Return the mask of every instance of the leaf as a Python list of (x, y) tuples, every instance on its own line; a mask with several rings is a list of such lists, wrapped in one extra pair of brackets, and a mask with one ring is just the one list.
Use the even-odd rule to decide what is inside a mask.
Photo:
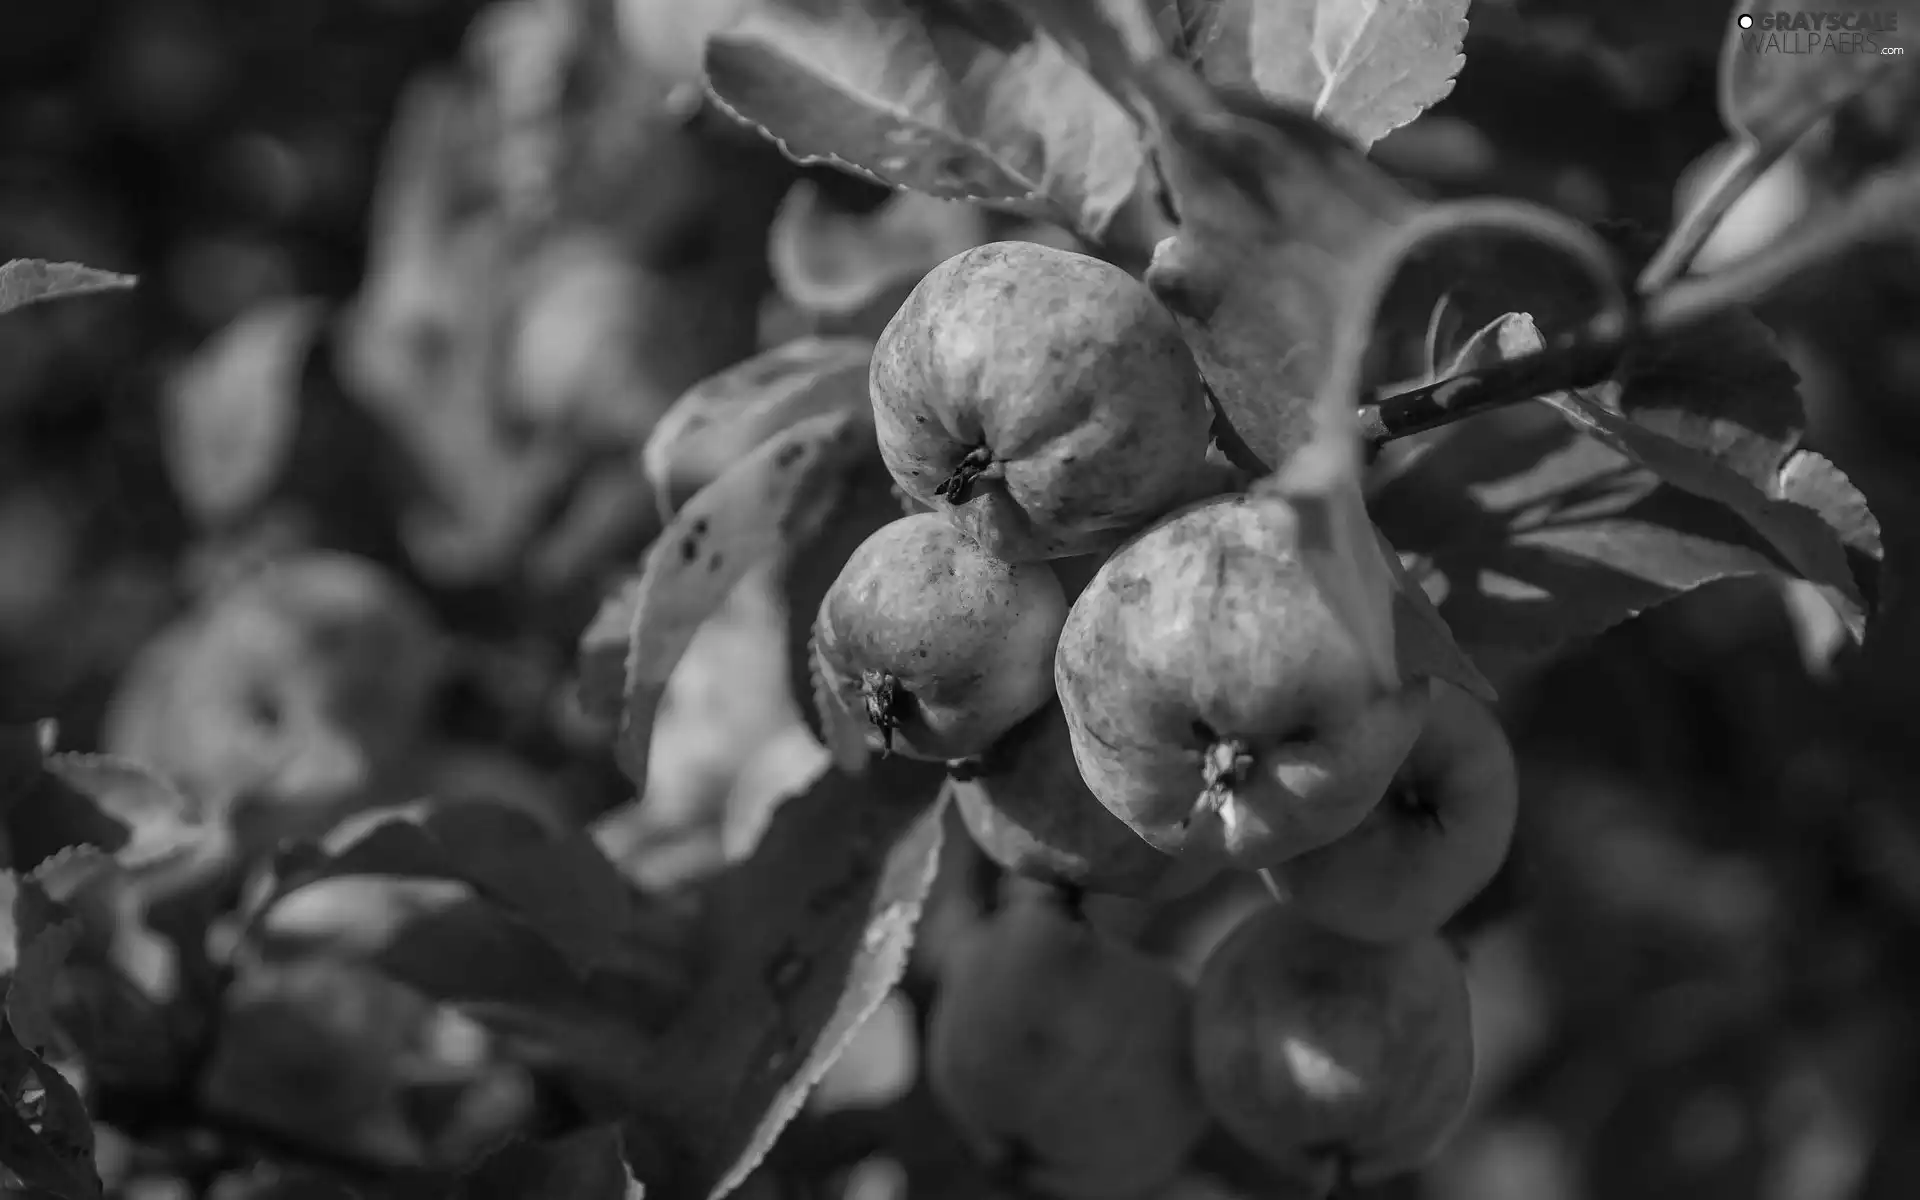
[(0, 264), (0, 315), (31, 305), (57, 299), (84, 296), (131, 289), (139, 283), (136, 276), (107, 271), (72, 262), (52, 262), (28, 259), (13, 259)]
[(1370, 506), (1374, 520), (1401, 554), (1464, 650), (1494, 679), (1704, 585), (1727, 578), (1788, 573), (1776, 553), (1728, 508), (1673, 486), (1618, 451), (1582, 433), (1546, 405), (1527, 405), (1474, 417), (1434, 432), (1421, 451), (1397, 462), (1376, 489)]
[(764, 441), (801, 420), (818, 414), (857, 410), (868, 405), (867, 379), (873, 343), (860, 338), (828, 338), (801, 337), (763, 352), (707, 378), (682, 395), (656, 425), (643, 450), (642, 465), (655, 487), (663, 519)]
[[(22, 1195), (33, 1200), (100, 1200), (105, 1191), (94, 1164), (94, 1132), (86, 1107), (70, 1082), (57, 1070), (19, 1043), (10, 1024), (0, 1026), (0, 1079), (6, 1080), (6, 1094), (0, 1097), (0, 1184), (8, 1195)], [(24, 1103), (28, 1091), (39, 1092), (31, 1104)]]
[(103, 811), (129, 828), (131, 840), (114, 852), (114, 859), (124, 868), (137, 870), (197, 846), (208, 833), (202, 808), (161, 777), (134, 761), (109, 755), (65, 752), (46, 755), (45, 768), (74, 790), (92, 799)]
[(1365, 148), (1447, 96), (1464, 62), (1462, 48), (1467, 30), (1468, 0), (1201, 0), (1189, 55), (1200, 63), (1203, 75), (1215, 84), (1252, 87), (1273, 101), (1298, 105)]
[(166, 383), (164, 404), (166, 417), (165, 450), (171, 478), (191, 514), (202, 523), (217, 523), (237, 517), (264, 498), (286, 464), (298, 427), (301, 378), (309, 353), (320, 332), (325, 309), (319, 301), (307, 298), (285, 298), (267, 302), (241, 315), (205, 343)]
[(538, 1066), (576, 1085), (618, 1095), (643, 1071), (652, 1049), (648, 1033), (676, 1012), (689, 985), (688, 946), (660, 946), (658, 932), (637, 921), (624, 930), (616, 963), (581, 974), (537, 929), (459, 883), (413, 878), (343, 877), (301, 888), (258, 916), (249, 939), (267, 958), (319, 957), (364, 963), (428, 998), (456, 1007), (513, 1043), (515, 1060)]
[(1162, 165), (1180, 214), (1176, 235), (1159, 244), (1144, 279), (1175, 315), (1198, 364), (1232, 429), (1263, 465), (1275, 468), (1312, 437), (1315, 405), (1331, 365), (1337, 318), (1376, 244), (1420, 208), (1416, 199), (1346, 140), (1304, 114), (1230, 92), (1222, 97), (1235, 111), (1208, 126), (1212, 139), (1237, 145), (1247, 171), (1263, 180), (1273, 215), (1246, 199), (1240, 184), (1177, 140), (1162, 145)]
[(586, 715), (598, 721), (616, 723), (621, 719), (626, 683), (626, 663), (632, 627), (640, 596), (641, 578), (636, 576), (624, 581), (605, 597), (578, 642), (576, 697)]
[(978, 21), (962, 26), (950, 10), (910, 4), (905, 0), (779, 0), (750, 12), (742, 21), (708, 40), (706, 63), (709, 90), (726, 111), (760, 129), (799, 162), (838, 165), (882, 182), (946, 198), (1019, 204), (1059, 213), (1080, 233), (1097, 241), (1137, 185), (1145, 153), (1133, 122), (1054, 42), (1012, 22), (987, 30)]
[(1497, 691), (1455, 639), (1444, 618), (1382, 535), (1379, 540), (1396, 582), (1393, 596), (1394, 648), (1399, 676), (1404, 679), (1425, 677), (1442, 679), (1459, 687), (1487, 703), (1494, 704), (1498, 700)]
[(434, 799), (371, 813), (342, 824), (320, 844), (283, 852), (273, 901), (322, 880), (355, 875), (433, 877), (463, 882), (520, 918), (558, 949), (577, 973), (618, 961), (632, 903), (627, 883), (590, 838), (575, 830), (556, 833), (526, 813), (494, 802)]
[(0, 725), (0, 817), (15, 867), (30, 868), (70, 847), (94, 846), (112, 854), (123, 849), (131, 838), (127, 827), (46, 769), (38, 731), (32, 726)]
[(629, 636), (620, 733), (614, 754), (622, 772), (644, 793), (654, 719), (669, 679), (701, 625), (755, 565), (779, 558), (814, 535), (837, 504), (847, 464), (876, 453), (870, 409), (824, 413), (804, 419), (762, 443), (694, 497), (650, 546), (641, 572)]
[(822, 725), (823, 707), (817, 699), (812, 657), (814, 623), (826, 594), (859, 545), (880, 528), (904, 514), (892, 477), (876, 454), (850, 466), (839, 502), (812, 538), (794, 546), (783, 564), (781, 584), (786, 623), (789, 687), (811, 735), (830, 748), (843, 769), (856, 770), (868, 757), (864, 731), (829, 729)]
[(6, 937), (0, 951), (5, 957), (5, 1016), (12, 1035), (28, 1051), (45, 1057), (65, 1053), (71, 1045), (61, 1032), (54, 1017), (59, 975), (83, 930), (77, 918), (65, 916), (34, 875), (20, 877), (11, 872), (0, 872), (0, 900), (6, 911)]
[(869, 215), (834, 211), (823, 198), (819, 184), (803, 177), (789, 190), (769, 230), (769, 260), (773, 278), (782, 295), (810, 314), (849, 317), (895, 287), (911, 285), (943, 260), (990, 239), (985, 213), (976, 206), (909, 191), (896, 193)]
[[(1545, 400), (1582, 430), (1680, 489), (1726, 506), (1752, 527), (1782, 561), (1820, 589), (1857, 638), (1864, 634), (1865, 608), (1841, 538), (1822, 512), (1788, 497), (1784, 476), (1787, 464), (1801, 455), (1797, 376), (1773, 351), (1766, 330), (1750, 317), (1736, 317), (1660, 347), (1628, 367), (1622, 382), (1590, 393), (1560, 393)], [(1529, 317), (1509, 313), (1499, 337), (1508, 358), (1543, 349), (1545, 342)], [(1794, 477), (1821, 476), (1827, 504), (1851, 484), (1823, 459), (1797, 465)], [(1866, 506), (1855, 494), (1840, 520), (1855, 521)], [(1878, 547), (1877, 527), (1870, 537)]]
[(921, 909), (938, 865), (944, 808), (940, 766), (892, 758), (877, 761), (861, 776), (830, 769), (811, 789), (782, 803), (753, 855), (718, 878), (709, 911), (714, 964), (676, 1023), (662, 1034), (666, 1053), (650, 1082), (655, 1098), (640, 1110), (643, 1128), (668, 1131), (680, 1154), (664, 1178), (638, 1169), (659, 1200), (720, 1200), (754, 1171), (820, 1079), (902, 976)]
[(449, 1200), (641, 1200), (646, 1191), (630, 1174), (625, 1160), (618, 1126), (596, 1126), (546, 1141), (518, 1140), (487, 1157), (459, 1178)]

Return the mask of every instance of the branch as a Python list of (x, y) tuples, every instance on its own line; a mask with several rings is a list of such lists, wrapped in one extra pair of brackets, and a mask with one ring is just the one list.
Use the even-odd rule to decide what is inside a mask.
[(1639, 345), (1675, 336), (1725, 312), (1766, 299), (1800, 275), (1861, 244), (1910, 237), (1920, 229), (1920, 169), (1909, 168), (1871, 179), (1837, 208), (1798, 223), (1769, 246), (1720, 271), (1671, 284), (1645, 300), (1636, 320), (1597, 320), (1575, 333), (1557, 338), (1539, 352), (1407, 390), (1379, 395), (1358, 409), (1362, 435), (1373, 445), (1424, 432), (1469, 416), (1525, 402), (1555, 392), (1595, 386), (1610, 379), (1628, 353)]

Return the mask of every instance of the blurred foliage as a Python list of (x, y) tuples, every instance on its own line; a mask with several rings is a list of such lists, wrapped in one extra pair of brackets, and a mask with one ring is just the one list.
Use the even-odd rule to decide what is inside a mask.
[[(99, 1131), (93, 1153), (113, 1197), (412, 1195), (602, 1195), (626, 1182), (604, 1122), (652, 1059), (637, 1030), (669, 1027), (715, 934), (707, 881), (754, 850), (773, 804), (817, 778), (826, 757), (788, 696), (788, 613), (767, 573), (748, 573), (697, 637), (667, 687), (639, 808), (573, 675), (576, 642), (661, 525), (660, 499), (633, 468), (657, 418), (692, 385), (793, 337), (872, 338), (921, 269), (995, 235), (1077, 243), (1062, 229), (890, 193), (825, 169), (801, 169), (688, 94), (685, 64), (634, 51), (629, 4), (381, 0), (72, 0), (0, 8), (0, 256), (79, 261), (141, 277), (138, 291), (25, 309), (0, 322), (0, 709), (14, 764), (47, 718), (61, 747), (137, 759), (167, 783), (80, 758), (27, 789), (0, 775), (1, 845), (24, 867), (109, 825), (142, 851), (107, 868), (55, 859), (20, 886), (70, 925), (55, 1013)], [(1757, 581), (1714, 586), (1501, 687), (1524, 774), (1522, 825), (1510, 865), (1466, 917), (1482, 1072), (1473, 1120), (1441, 1164), (1380, 1194), (1438, 1200), (1843, 1200), (1920, 1195), (1914, 1151), (1920, 944), (1916, 605), (1892, 606), (1871, 656), (1845, 655), (1799, 590)], [(1719, 16), (1694, 29), (1688, 6), (1481, 0), (1455, 92), (1375, 148), (1377, 159), (1433, 195), (1521, 195), (1640, 240), (1670, 223), (1676, 178), (1697, 179), (1723, 135), (1712, 99)], [(912, 962), (743, 1194), (870, 1197), (992, 1195), (913, 1075), (931, 968), (980, 895), (978, 852), (949, 835)], [(1817, 447), (1841, 464), (1883, 514), (1893, 588), (1910, 587), (1920, 434), (1920, 297), (1913, 253), (1851, 257), (1765, 309), (1802, 378)], [(1795, 150), (1723, 235), (1753, 245), (1872, 165), (1909, 153), (1920, 94), (1910, 73)], [(1092, 901), (1096, 921), (1190, 967), (1258, 891), (1238, 882), (1160, 906)], [(1230, 1194), (1241, 1165), (1222, 1153), (1180, 1195)], [(624, 1150), (644, 1178), (650, 1147), (630, 1135)], [(507, 1143), (487, 1174), (446, 1182)]]

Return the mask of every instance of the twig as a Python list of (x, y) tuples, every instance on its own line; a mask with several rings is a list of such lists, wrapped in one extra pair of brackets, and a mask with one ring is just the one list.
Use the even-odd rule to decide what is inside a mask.
[(1646, 342), (1673, 337), (1725, 312), (1770, 297), (1797, 276), (1862, 243), (1895, 239), (1919, 224), (1913, 215), (1920, 210), (1920, 169), (1880, 175), (1863, 186), (1837, 208), (1799, 223), (1767, 248), (1710, 275), (1680, 280), (1648, 299), (1636, 320), (1599, 319), (1576, 333), (1557, 338), (1541, 351), (1412, 389), (1378, 396), (1358, 410), (1363, 436), (1373, 445), (1427, 431), (1477, 413), (1495, 410), (1563, 390), (1595, 386), (1611, 377), (1629, 350)]
[(1764, 153), (1758, 142), (1742, 139), (1693, 207), (1687, 211), (1656, 254), (1643, 270), (1638, 281), (1638, 290), (1644, 293), (1658, 292), (1681, 278), (1728, 213), (1779, 158), (1779, 153)]

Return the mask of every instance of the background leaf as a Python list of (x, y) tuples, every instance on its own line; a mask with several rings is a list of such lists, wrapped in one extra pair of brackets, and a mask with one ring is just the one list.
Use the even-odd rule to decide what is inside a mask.
[(293, 447), (300, 416), (300, 386), (307, 357), (321, 329), (325, 309), (318, 300), (295, 298), (272, 301), (244, 314), (208, 340), (167, 382), (164, 402), (166, 418), (165, 449), (174, 485), (191, 513), (203, 523), (216, 523), (236, 517), (265, 497), (274, 484)]
[(638, 586), (626, 660), (622, 723), (615, 757), (629, 780), (644, 792), (653, 723), (667, 683), (701, 624), (756, 564), (778, 559), (821, 527), (839, 497), (845, 465), (875, 451), (870, 410), (821, 414), (799, 422), (760, 445), (692, 499), (650, 546)]
[(112, 853), (125, 848), (130, 840), (129, 828), (47, 769), (37, 730), (32, 726), (0, 725), (0, 822), (4, 824), (14, 866), (29, 869), (66, 848), (87, 845)]
[[(104, 1190), (94, 1163), (94, 1132), (86, 1109), (78, 1093), (62, 1074), (18, 1042), (10, 1025), (0, 1025), (0, 1079), (6, 1080), (7, 1093), (0, 1097), (0, 1182), (16, 1181), (21, 1192), (10, 1186), (8, 1194), (21, 1194), (33, 1200), (99, 1200)], [(23, 1090), (37, 1085), (41, 1093), (32, 1116), (22, 1107)]]
[(449, 1200), (641, 1200), (645, 1190), (632, 1177), (623, 1158), (620, 1133), (617, 1126), (597, 1126), (546, 1141), (518, 1141), (496, 1152), (460, 1178)]
[(718, 877), (705, 919), (712, 941), (712, 967), (687, 1004), (684, 1018), (661, 1033), (667, 1053), (650, 1082), (655, 1098), (641, 1113), (640, 1125), (668, 1129), (677, 1154), (669, 1179), (638, 1170), (656, 1200), (718, 1200), (746, 1180), (859, 1027), (878, 1007), (905, 970), (916, 924), (938, 863), (944, 805), (940, 802), (942, 767), (895, 758), (877, 761), (861, 776), (830, 769), (809, 791), (782, 802), (753, 855)]
[(338, 827), (322, 844), (283, 852), (275, 896), (282, 897), (321, 880), (353, 875), (402, 876), (455, 880), (467, 883), (542, 934), (577, 972), (618, 961), (632, 903), (627, 883), (590, 838), (575, 830), (556, 831), (513, 807), (485, 801), (433, 799), (394, 809), (374, 811)]
[(5, 1015), (12, 1036), (34, 1055), (55, 1056), (70, 1049), (54, 1019), (59, 973), (82, 932), (78, 919), (64, 915), (34, 875), (19, 877), (10, 872), (0, 872), (0, 902), (4, 902), (5, 916), (4, 962), (0, 962), (6, 976)]
[(138, 281), (135, 276), (107, 271), (73, 262), (50, 262), (42, 260), (14, 259), (0, 264), (0, 314), (50, 300), (125, 290), (135, 287)]
[(92, 799), (100, 809), (129, 828), (131, 840), (114, 852), (114, 859), (123, 867), (137, 870), (197, 845), (207, 834), (202, 807), (161, 777), (136, 762), (110, 755), (63, 752), (45, 756), (46, 770), (76, 791)]
[(709, 377), (682, 395), (655, 426), (642, 453), (642, 465), (654, 485), (662, 513), (668, 515), (771, 436), (808, 417), (823, 413), (855, 411), (867, 406), (867, 378), (873, 344), (865, 339), (805, 336), (783, 343)]
[(1301, 106), (1366, 148), (1448, 95), (1465, 61), (1461, 51), (1467, 29), (1468, 0), (1202, 0), (1192, 6), (1190, 53), (1210, 81), (1231, 86), (1251, 86), (1270, 99)]
[(1134, 123), (1055, 43), (1011, 22), (986, 30), (979, 21), (961, 25), (941, 10), (894, 0), (851, 0), (841, 5), (815, 0), (775, 0), (709, 40), (706, 61), (709, 90), (728, 111), (759, 128), (801, 162), (832, 162), (882, 182), (943, 197), (1017, 204), (1042, 215), (1057, 213), (1086, 237), (1098, 238), (1133, 191), (1146, 158)]
[(784, 297), (809, 314), (849, 317), (895, 287), (910, 287), (932, 268), (949, 257), (989, 240), (988, 214), (976, 206), (909, 191), (895, 193), (870, 214), (852, 214), (831, 209), (818, 184), (803, 178), (789, 191), (769, 230), (769, 260), (775, 285)]

